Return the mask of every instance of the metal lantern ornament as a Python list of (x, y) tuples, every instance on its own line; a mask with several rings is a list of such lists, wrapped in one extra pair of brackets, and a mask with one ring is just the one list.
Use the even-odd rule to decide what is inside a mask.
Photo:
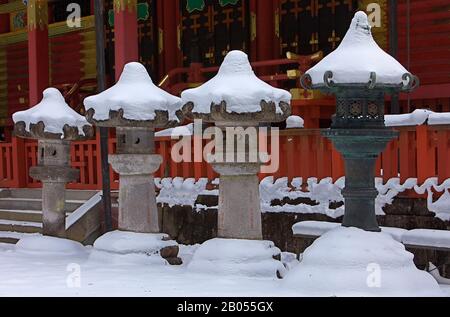
[(336, 95), (336, 113), (332, 119), (331, 129), (325, 130), (322, 134), (332, 141), (334, 145), (344, 158), (346, 174), (346, 187), (343, 193), (345, 200), (345, 211), (343, 226), (348, 227), (355, 227), (368, 231), (380, 231), (376, 218), (375, 207), (375, 199), (378, 194), (374, 182), (374, 170), (376, 160), (389, 142), (398, 136), (397, 132), (386, 127), (384, 119), (385, 109), (385, 96), (402, 92), (410, 92), (419, 86), (419, 79), (410, 73), (392, 57), (383, 51), (376, 43), (373, 38), (367, 16), (364, 12), (357, 12), (345, 37), (338, 48), (302, 76), (301, 83), (305, 89), (317, 89), (325, 93)]

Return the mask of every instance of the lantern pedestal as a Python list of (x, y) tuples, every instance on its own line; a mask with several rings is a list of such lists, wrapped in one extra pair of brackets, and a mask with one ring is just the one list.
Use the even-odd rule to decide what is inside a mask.
[(259, 179), (257, 175), (260, 169), (260, 163), (214, 163), (213, 167), (216, 172), (220, 174), (219, 199), (218, 226), (218, 237), (223, 238), (258, 240), (263, 240), (262, 232), (259, 189)]
[(38, 147), (38, 166), (30, 168), (30, 177), (42, 182), (42, 196), (43, 234), (46, 235), (61, 238), (66, 238), (66, 232), (65, 187), (67, 182), (75, 181), (78, 177), (79, 171), (70, 167), (70, 142), (61, 140), (39, 140)]
[(331, 129), (323, 131), (324, 136), (332, 141), (337, 150), (342, 154), (345, 162), (346, 180), (346, 186), (342, 193), (345, 200), (345, 213), (343, 223), (343, 227), (356, 227), (368, 231), (380, 232), (381, 230), (378, 225), (375, 209), (375, 200), (378, 194), (374, 181), (375, 177), (374, 173), (376, 160), (389, 142), (398, 136), (398, 132), (388, 129)]
[(172, 240), (167, 235), (160, 233), (158, 210), (155, 191), (154, 174), (162, 164), (162, 157), (154, 153), (154, 128), (148, 127), (129, 127), (117, 127), (117, 154), (109, 155), (109, 162), (114, 170), (120, 175), (119, 194), (119, 208), (118, 231), (108, 233), (99, 238), (95, 243), (94, 247), (100, 250), (120, 254), (138, 254), (159, 255), (170, 264), (179, 265), (183, 263), (178, 256), (179, 248), (176, 242)]
[(162, 157), (158, 155), (134, 154), (118, 154), (109, 156), (109, 162), (114, 170), (120, 175), (119, 204), (119, 230), (143, 233), (159, 233), (160, 231), (158, 220), (158, 212), (154, 187), (154, 178), (153, 173), (156, 172), (162, 162)]

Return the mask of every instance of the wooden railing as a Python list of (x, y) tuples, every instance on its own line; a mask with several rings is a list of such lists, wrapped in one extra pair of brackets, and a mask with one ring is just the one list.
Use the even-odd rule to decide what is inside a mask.
[[(423, 183), (427, 178), (438, 177), (440, 182), (450, 178), (450, 125), (440, 126), (423, 126), (397, 128), (400, 137), (390, 143), (377, 162), (376, 175), (386, 180), (398, 177), (403, 181), (409, 178), (417, 178), (419, 183)], [(321, 136), (320, 130), (301, 129), (280, 131), (280, 159), (279, 170), (272, 175), (276, 178), (285, 177), (302, 177), (305, 181), (311, 177), (322, 178), (331, 177), (335, 180), (345, 175), (343, 161), (340, 155), (333, 147), (330, 141)], [(37, 164), (37, 142), (13, 138), (12, 143), (0, 143), (0, 187), (4, 188), (13, 187), (40, 187), (40, 183), (28, 177), (29, 169)], [(98, 136), (95, 140), (73, 143), (71, 151), (72, 166), (80, 171), (80, 176), (77, 182), (69, 184), (67, 188), (76, 189), (101, 189), (100, 141)], [(192, 162), (175, 163), (171, 158), (171, 151), (173, 144), (178, 141), (168, 137), (156, 138), (156, 152), (163, 156), (163, 162), (155, 177), (207, 178), (211, 180), (219, 177), (207, 162), (194, 162), (193, 157), (195, 151), (191, 150)], [(119, 176), (111, 170), (112, 189), (118, 189)], [(115, 139), (110, 139), (110, 152), (115, 153)], [(261, 178), (268, 176), (262, 173)]]

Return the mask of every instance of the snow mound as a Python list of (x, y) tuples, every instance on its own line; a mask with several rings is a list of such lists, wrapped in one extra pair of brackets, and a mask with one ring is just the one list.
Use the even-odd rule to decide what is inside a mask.
[(442, 113), (431, 112), (428, 119), (428, 124), (431, 125), (441, 125), (450, 124), (450, 112)]
[(413, 254), (406, 251), (404, 246), (385, 233), (368, 232), (354, 228), (338, 228), (327, 233), (315, 241), (313, 245), (306, 250), (301, 263), (290, 271), (283, 282), (285, 287), (298, 290), (299, 295), (303, 294), (309, 296), (338, 296), (342, 297), (353, 296), (387, 296), (391, 297), (402, 296), (410, 297), (419, 296), (443, 296), (438, 284), (431, 275), (416, 268), (413, 261)]
[(355, 14), (349, 29), (338, 48), (327, 56), (319, 63), (306, 72), (311, 76), (313, 85), (324, 84), (324, 73), (328, 71), (333, 71), (333, 81), (338, 84), (361, 83), (368, 83), (369, 81), (371, 72), (376, 72), (377, 78), (377, 83), (390, 84), (399, 84), (403, 82), (402, 76), (409, 72), (391, 56), (381, 49), (374, 40), (372, 36), (371, 29), (366, 13), (360, 11)]
[(167, 234), (157, 234), (139, 233), (119, 231), (114, 231), (105, 234), (96, 240), (94, 244), (94, 249), (97, 250), (121, 254), (145, 254), (150, 255), (159, 254), (160, 250), (166, 247), (178, 245), (175, 241), (172, 240), (164, 241), (169, 238)]
[(163, 130), (160, 131), (155, 133), (156, 138), (157, 137), (170, 137), (175, 138), (183, 136), (192, 136), (194, 132), (194, 124), (192, 123), (187, 125)]
[(178, 120), (175, 112), (181, 108), (181, 99), (168, 93), (154, 85), (148, 73), (143, 65), (134, 61), (125, 65), (124, 69), (116, 85), (97, 95), (86, 98), (84, 102), (86, 110), (94, 109), (95, 113), (93, 119), (99, 121), (104, 121), (108, 119), (110, 111), (117, 111), (123, 108), (124, 114), (124, 119), (140, 121), (150, 121), (156, 118), (155, 110), (168, 111), (169, 115), (169, 120)]
[(289, 116), (286, 122), (287, 124), (287, 129), (297, 129), (304, 128), (304, 120), (299, 116)]
[(48, 88), (43, 93), (43, 97), (42, 101), (33, 107), (27, 110), (14, 113), (13, 118), (14, 123), (25, 122), (25, 128), (27, 132), (30, 132), (30, 125), (41, 122), (45, 123), (44, 132), (58, 134), (62, 134), (62, 139), (64, 136), (64, 126), (67, 125), (73, 127), (77, 127), (80, 136), (84, 136), (83, 126), (90, 126), (90, 125), (85, 118), (76, 112), (66, 103), (64, 98), (58, 89), (54, 88)]
[(409, 231), (403, 235), (403, 243), (407, 245), (416, 246), (424, 246), (426, 247), (431, 245), (438, 248), (450, 248), (450, 231), (444, 230), (417, 229)]
[(184, 179), (179, 177), (176, 178), (165, 178), (161, 180), (160, 179), (160, 183), (155, 179), (156, 186), (161, 189), (160, 190), (157, 200), (158, 203), (166, 204), (172, 207), (177, 205), (182, 206), (189, 206), (194, 207), (197, 199), (200, 194), (205, 191), (208, 183), (208, 179), (202, 178), (197, 181), (193, 178)]
[(184, 104), (191, 102), (195, 105), (192, 112), (206, 114), (210, 113), (211, 105), (226, 102), (228, 113), (252, 113), (261, 111), (261, 101), (272, 102), (276, 104), (277, 113), (282, 113), (279, 104), (281, 102), (290, 103), (292, 97), (290, 93), (284, 90), (275, 88), (264, 82), (255, 75), (249, 62), (248, 57), (243, 51), (231, 51), (226, 56), (216, 76), (201, 86), (193, 89), (189, 89), (184, 91), (181, 96)]
[(280, 250), (270, 241), (227, 239), (216, 238), (205, 242), (197, 249), (191, 261), (186, 269), (191, 272), (211, 274), (216, 274), (222, 276), (231, 275), (235, 275), (251, 277), (261, 277), (276, 278), (277, 274), (282, 277), (286, 271), (283, 263), (273, 258), (281, 255)]
[(84, 253), (86, 252), (86, 249), (81, 243), (70, 240), (52, 237), (48, 236), (36, 235), (34, 236), (28, 236), (20, 239), (16, 245), (16, 251), (22, 252), (41, 253), (48, 253), (66, 255), (70, 255)]
[(385, 115), (385, 122), (386, 126), (390, 127), (407, 126), (415, 126), (424, 124), (429, 118), (429, 116), (434, 112), (424, 109), (418, 109), (413, 112), (408, 114), (392, 115)]

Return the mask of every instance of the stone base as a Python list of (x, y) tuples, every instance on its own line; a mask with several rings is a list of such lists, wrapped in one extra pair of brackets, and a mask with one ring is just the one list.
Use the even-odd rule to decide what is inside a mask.
[(197, 249), (192, 259), (187, 268), (187, 271), (205, 274), (212, 274), (218, 276), (235, 275), (251, 277), (281, 278), (285, 275), (286, 270), (281, 261), (281, 252), (271, 241), (249, 240), (227, 239), (216, 238), (205, 242)]
[(171, 265), (182, 265), (182, 260), (178, 257), (179, 247), (176, 241), (171, 240), (169, 236), (165, 234), (159, 234), (139, 233), (120, 231), (114, 231), (105, 234), (96, 240), (94, 244), (94, 249), (111, 253), (124, 255), (131, 254), (144, 254), (150, 256), (159, 256), (166, 260)]
[(443, 296), (439, 286), (432, 276), (428, 273), (417, 269), (413, 261), (413, 254), (407, 252), (402, 244), (396, 241), (389, 234), (364, 231), (359, 229), (341, 227), (327, 233), (313, 243), (304, 253), (301, 259), (301, 263), (288, 273), (284, 281), (284, 287), (297, 290), (299, 296), (348, 297), (373, 297), (377, 296), (384, 297), (412, 297)]

